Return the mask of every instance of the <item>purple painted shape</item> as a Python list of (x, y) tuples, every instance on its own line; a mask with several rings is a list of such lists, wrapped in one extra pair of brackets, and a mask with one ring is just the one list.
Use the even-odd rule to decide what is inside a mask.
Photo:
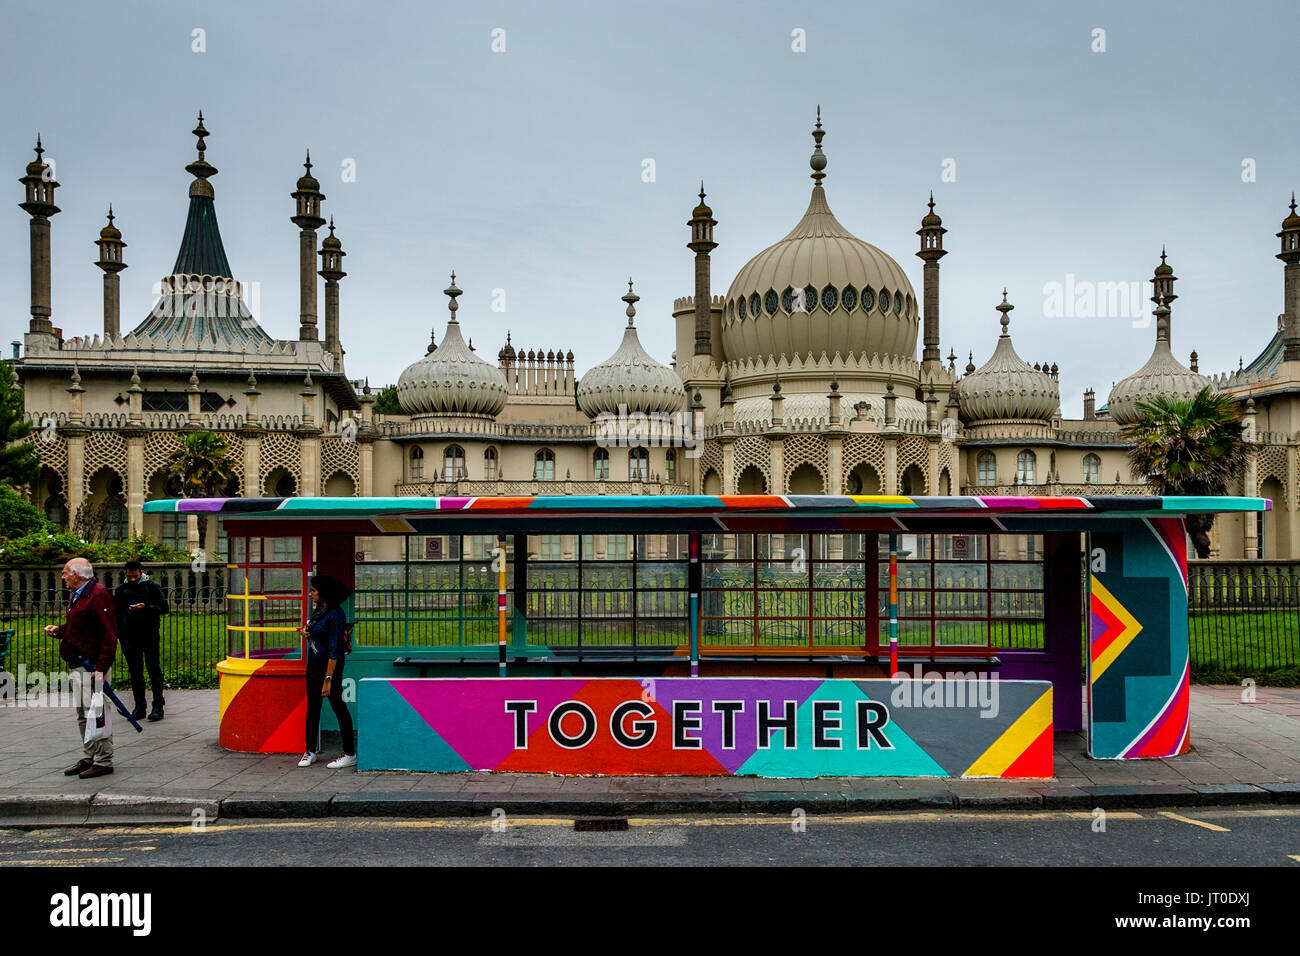
[(1014, 508), (1030, 510), (1043, 508), (1041, 504), (1035, 497), (1021, 496), (998, 496), (994, 497), (980, 497), (985, 504), (995, 508)]
[(176, 508), (176, 512), (202, 512), (213, 513), (220, 512), (227, 498), (192, 498), (178, 500)]
[(528, 735), (541, 728), (554, 706), (576, 696), (589, 681), (585, 678), (441, 678), (437, 679), (391, 679), (389, 683), (444, 741), (475, 770), (493, 770), (514, 752), (514, 716), (503, 709), (505, 700), (532, 700), (537, 702), (537, 710), (528, 715)]
[(469, 497), (442, 497), (439, 499), (438, 510), (462, 510), (468, 506), (470, 499)]
[[(699, 731), (693, 734), (702, 740), (704, 749), (733, 775), (757, 750), (756, 702), (761, 699), (774, 701), (769, 713), (778, 717), (782, 715), (784, 700), (795, 700), (797, 709), (825, 682), (819, 678), (667, 678), (647, 679), (641, 681), (657, 705), (670, 714), (676, 700), (700, 700), (704, 702), (699, 712), (701, 723)], [(722, 716), (711, 711), (709, 701), (738, 700), (744, 702), (745, 708), (735, 716), (735, 748), (728, 750), (722, 748)]]

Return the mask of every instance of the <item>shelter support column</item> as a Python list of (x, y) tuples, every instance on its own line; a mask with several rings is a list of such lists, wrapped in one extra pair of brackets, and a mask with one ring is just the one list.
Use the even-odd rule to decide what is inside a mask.
[(1156, 517), (1099, 523), (1089, 536), (1090, 630), (1087, 679), (1089, 688), (1088, 755), (1100, 759), (1163, 758), (1189, 751), (1190, 670), (1188, 623), (1186, 528), (1182, 517)]
[(527, 583), (528, 567), (528, 547), (526, 534), (514, 534), (513, 539), (513, 583), (514, 601), (513, 618), (511, 630), (511, 643), (515, 653), (521, 653), (527, 644), (527, 615), (528, 593)]
[[(1248, 560), (1260, 558), (1257, 517), (1253, 514), (1241, 514), (1243, 537), (1243, 557)], [(1246, 444), (1247, 454), (1242, 493), (1245, 496), (1256, 496), (1258, 487), (1256, 446), (1251, 435)]]

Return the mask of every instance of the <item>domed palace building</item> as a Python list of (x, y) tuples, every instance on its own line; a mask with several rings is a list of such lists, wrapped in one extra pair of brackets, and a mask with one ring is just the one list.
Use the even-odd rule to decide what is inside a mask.
[[(374, 414), (375, 391), (346, 370), (340, 299), (345, 253), (308, 160), (286, 210), (298, 233), (300, 304), (296, 336), (278, 339), (263, 328), (221, 242), (203, 116), (196, 127), (197, 158), (187, 166), (189, 204), (177, 258), (142, 322), (122, 333), (118, 284), (127, 246), (112, 213), (96, 241), (103, 278), (103, 328), (66, 334), (52, 312), (50, 251), (56, 187), (40, 145), (22, 180), (31, 230), (31, 317), (15, 365), (43, 466), (32, 497), (51, 519), (67, 526), (97, 515), (109, 540), (141, 531), (181, 547), (198, 544), (195, 516), (142, 514), (143, 500), (169, 495), (166, 460), (186, 431), (216, 431), (230, 442), (231, 495), (808, 494), (947, 494), (1124, 495), (1150, 492), (1142, 477), (1130, 474), (1120, 428), (1135, 419), (1139, 404), (1161, 395), (1185, 398), (1209, 384), (1239, 401), (1252, 454), (1242, 494), (1271, 497), (1274, 511), (1217, 520), (1213, 542), (1218, 556), (1280, 558), (1300, 556), (1300, 518), (1295, 495), (1300, 444), (1300, 220), (1293, 201), (1280, 233), (1285, 308), (1257, 359), (1231, 373), (1208, 377), (1177, 359), (1172, 329), (1175, 276), (1163, 253), (1155, 274), (1156, 333), (1151, 358), (1139, 370), (1115, 369), (1117, 382), (1100, 409), (1088, 389), (1081, 419), (1062, 419), (1058, 363), (1028, 361), (1013, 346), (1013, 294), (989, 289), (989, 344), (971, 349), (964, 370), (940, 351), (940, 269), (947, 231), (931, 198), (918, 228), (921, 296), (896, 258), (855, 235), (831, 212), (820, 112), (813, 136), (811, 199), (790, 232), (751, 257), (719, 296), (713, 293), (711, 262), (717, 224), (702, 187), (688, 224), (695, 293), (674, 301), (675, 352), (668, 365), (647, 354), (637, 335), (634, 284), (627, 285), (623, 340), (612, 355), (581, 373), (571, 349), (516, 347), (508, 334), (493, 363), (473, 348), (474, 315), (460, 315), (455, 274), (446, 290), (449, 314), (441, 342), (409, 343), (416, 357), (396, 382), (401, 414)], [(572, 542), (543, 540), (544, 557), (569, 558)], [(626, 545), (611, 538), (590, 545), (598, 555), (612, 557)]]

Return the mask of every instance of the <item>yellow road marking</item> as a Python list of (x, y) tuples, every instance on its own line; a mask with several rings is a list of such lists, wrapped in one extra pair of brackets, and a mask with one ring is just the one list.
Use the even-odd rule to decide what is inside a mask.
[(1183, 816), (1169, 811), (1161, 811), (1159, 815), (1181, 822), (1200, 827), (1217, 832), (1232, 832), (1229, 828)]
[(54, 860), (22, 859), (6, 861), (7, 865), (48, 866), (61, 866), (91, 864), (98, 864), (122, 862), (125, 858), (119, 857), (112, 857), (104, 858), (69, 859)]

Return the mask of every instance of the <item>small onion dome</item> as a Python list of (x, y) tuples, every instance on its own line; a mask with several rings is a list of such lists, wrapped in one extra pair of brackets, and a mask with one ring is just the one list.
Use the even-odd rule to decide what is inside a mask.
[(110, 240), (120, 240), (122, 233), (113, 225), (115, 217), (112, 211), (112, 207), (110, 204), (107, 218), (108, 222), (106, 226), (101, 229), (100, 234), (101, 239)]
[(935, 205), (932, 191), (928, 202), (929, 212), (921, 219), (921, 225), (923, 228), (930, 227), (936, 227), (942, 225), (942, 221), (940, 216), (933, 211)]
[(510, 331), (507, 332), (507, 341), (504, 347), (498, 352), (498, 358), (500, 362), (511, 362), (515, 361), (516, 353), (511, 343)]
[(310, 161), (309, 149), (306, 154), (306, 159), (304, 164), (305, 172), (297, 181), (296, 186), (299, 191), (318, 191), (320, 186), (319, 181), (311, 175), (310, 170), (313, 164)]
[(589, 370), (581, 379), (577, 389), (578, 407), (592, 419), (603, 412), (618, 414), (622, 405), (629, 413), (670, 413), (683, 409), (686, 397), (682, 383), (675, 373), (649, 356), (640, 344), (633, 322), (635, 312), (634, 303), (640, 299), (632, 290), (632, 283), (629, 279), (629, 292), (621, 298), (628, 303), (626, 312), (628, 321), (621, 344), (611, 357)]
[(341, 242), (334, 234), (334, 226), (331, 215), (329, 226), (329, 235), (323, 239), (321, 244), (323, 249), (332, 250), (341, 250), (342, 247)]
[(703, 184), (701, 181), (701, 189), (699, 194), (700, 202), (694, 209), (692, 215), (692, 219), (712, 218), (712, 210), (705, 202), (705, 195)]
[(1290, 208), (1290, 215), (1283, 220), (1281, 228), (1288, 231), (1293, 230), (1300, 229), (1300, 215), (1297, 214), (1297, 205), (1293, 192)]
[(1164, 248), (1162, 248), (1161, 259), (1161, 264), (1155, 267), (1154, 274), (1157, 276), (1173, 275), (1173, 269), (1166, 261), (1167, 256)]
[(992, 356), (983, 366), (965, 376), (955, 387), (962, 418), (967, 422), (990, 421), (1049, 421), (1059, 407), (1059, 387), (1049, 374), (1036, 370), (1017, 355), (1009, 334), (1009, 312), (1015, 307), (1007, 302), (1005, 289), (1002, 302), (998, 306), (1002, 331)]
[(397, 398), (403, 410), (414, 415), (430, 414), (435, 415), (495, 417), (504, 407), (509, 397), (505, 377), (499, 369), (475, 355), (462, 338), (456, 316), (456, 297), (462, 293), (455, 285), (453, 272), (452, 284), (445, 292), (450, 298), (451, 316), (443, 343), (430, 353), (404, 370), (397, 383)]
[(1169, 308), (1163, 301), (1155, 311), (1157, 322), (1157, 339), (1151, 356), (1144, 366), (1115, 385), (1110, 392), (1106, 406), (1112, 420), (1121, 425), (1128, 425), (1142, 417), (1138, 406), (1162, 397), (1177, 401), (1188, 401), (1211, 383), (1209, 379), (1186, 368), (1171, 354)]
[(44, 150), (38, 133), (35, 149), (36, 155), (36, 159), (29, 163), (26, 168), (26, 175), (40, 177), (48, 168), (48, 164), (43, 163), (43, 154)]

